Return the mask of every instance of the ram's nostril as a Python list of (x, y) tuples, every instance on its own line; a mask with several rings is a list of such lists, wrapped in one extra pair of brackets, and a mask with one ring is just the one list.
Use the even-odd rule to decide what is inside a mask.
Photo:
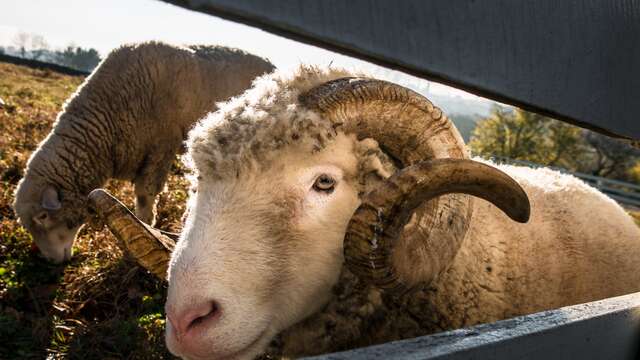
[[(210, 306), (210, 307), (208, 312), (193, 319), (187, 326), (186, 331), (188, 331), (194, 327), (212, 318), (216, 315), (218, 311), (218, 307), (216, 303), (212, 302), (211, 301)], [(203, 308), (203, 312), (206, 311)]]
[(167, 316), (173, 327), (174, 327), (178, 334), (184, 335), (194, 328), (203, 323), (208, 322), (219, 315), (220, 309), (219, 307), (215, 302), (209, 301), (191, 307), (179, 313), (169, 310), (167, 312)]

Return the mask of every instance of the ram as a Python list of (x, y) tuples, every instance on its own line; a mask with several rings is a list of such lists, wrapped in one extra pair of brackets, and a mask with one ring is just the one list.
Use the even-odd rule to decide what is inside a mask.
[(158, 42), (150, 42), (123, 46), (110, 53), (65, 105), (58, 117), (51, 132), (29, 159), (24, 177), (16, 189), (14, 208), (22, 225), (33, 235), (35, 242), (45, 256), (58, 263), (70, 257), (73, 242), (80, 227), (87, 219), (86, 196), (93, 189), (103, 186), (109, 178), (131, 180), (135, 184), (136, 214), (148, 224), (154, 221), (155, 198), (162, 189), (174, 158), (182, 147), (188, 131), (198, 119), (215, 108), (215, 103), (239, 94), (249, 86), (255, 77), (273, 70), (273, 66), (266, 60), (239, 50), (224, 47), (206, 46), (178, 47)]
[(468, 158), (464, 143), (452, 123), (423, 96), (397, 85), (336, 70), (303, 67), (292, 73), (276, 73), (260, 79), (254, 87), (203, 119), (189, 134), (187, 163), (193, 171), (193, 187), (186, 224), (171, 255), (172, 241), (140, 222), (100, 189), (89, 195), (93, 205), (103, 216), (113, 232), (133, 249), (133, 253), (155, 274), (168, 278), (166, 343), (173, 353), (188, 359), (250, 358), (265, 351), (286, 356), (309, 355), (417, 336), (640, 290), (640, 230), (615, 202), (575, 178), (550, 170), (500, 166)]

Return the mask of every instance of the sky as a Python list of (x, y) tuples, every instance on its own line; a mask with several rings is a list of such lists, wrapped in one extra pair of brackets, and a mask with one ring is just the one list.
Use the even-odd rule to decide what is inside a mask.
[(160, 40), (178, 44), (211, 44), (231, 46), (268, 58), (280, 69), (292, 68), (301, 62), (345, 67), (351, 69), (361, 69), (372, 73), (377, 77), (393, 81), (414, 88), (424, 94), (459, 97), (464, 100), (483, 102), (482, 98), (447, 86), (431, 82), (356, 59), (274, 35), (258, 29), (178, 7), (155, 0), (3, 0), (0, 9), (0, 45), (8, 46), (12, 44), (17, 33), (22, 32), (43, 35), (52, 48), (61, 48), (71, 43), (84, 47), (97, 49), (103, 56), (122, 43), (149, 40)]

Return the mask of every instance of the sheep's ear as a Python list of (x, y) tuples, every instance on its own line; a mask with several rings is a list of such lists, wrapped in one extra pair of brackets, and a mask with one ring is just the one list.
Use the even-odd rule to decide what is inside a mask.
[(47, 210), (45, 210), (38, 213), (38, 214), (33, 217), (33, 221), (40, 226), (41, 226), (47, 229), (51, 222), (50, 217)]
[(41, 203), (42, 208), (46, 210), (59, 210), (61, 207), (61, 203), (59, 197), (58, 191), (51, 185), (47, 185), (42, 194)]

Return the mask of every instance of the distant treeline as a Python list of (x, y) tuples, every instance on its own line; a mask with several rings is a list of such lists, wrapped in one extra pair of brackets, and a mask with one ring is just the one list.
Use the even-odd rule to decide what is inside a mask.
[(0, 46), (0, 54), (48, 63), (52, 63), (86, 72), (90, 72), (98, 65), (101, 60), (100, 56), (97, 50), (93, 48), (84, 48), (71, 44), (61, 49), (52, 49), (46, 41), (43, 36), (36, 34), (30, 34), (22, 32), (15, 35), (12, 46)]
[(91, 72), (79, 70), (65, 66), (57, 64), (30, 59), (27, 59), (15, 56), (0, 53), (0, 62), (12, 63), (13, 64), (27, 66), (33, 68), (42, 69), (46, 69), (58, 72), (63, 74), (75, 76), (79, 75), (84, 76), (88, 75)]

